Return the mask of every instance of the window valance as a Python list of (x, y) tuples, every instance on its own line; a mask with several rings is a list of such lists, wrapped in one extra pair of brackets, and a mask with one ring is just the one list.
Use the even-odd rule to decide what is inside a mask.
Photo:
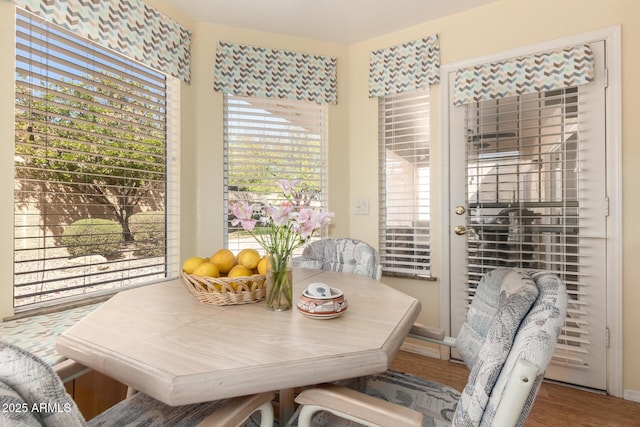
[(594, 80), (593, 53), (589, 45), (579, 45), (558, 50), (500, 61), (457, 70), (455, 76), (454, 105), (461, 105), (474, 102), (559, 89), (590, 83)]
[(319, 103), (337, 103), (337, 71), (336, 58), (317, 55), (243, 45), (220, 41), (217, 46), (214, 83), (214, 90), (236, 95), (311, 101)]
[(187, 30), (171, 19), (139, 0), (84, 1), (80, 0), (13, 0), (17, 6), (46, 20), (61, 26), (81, 36), (136, 60), (148, 66), (186, 81), (190, 81), (190, 52), (191, 32)]
[(428, 85), (440, 83), (440, 54), (439, 41), (437, 35), (432, 35), (420, 39), (391, 47), (374, 51), (370, 55), (369, 84), (369, 97), (378, 97), (427, 88)]

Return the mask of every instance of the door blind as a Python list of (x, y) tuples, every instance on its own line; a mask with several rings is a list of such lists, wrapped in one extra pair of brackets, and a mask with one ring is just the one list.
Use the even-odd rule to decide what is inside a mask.
[(416, 277), (428, 277), (430, 273), (430, 193), (430, 97), (428, 89), (383, 97), (379, 101), (380, 145), (379, 153), (380, 179), (380, 226), (379, 251), (384, 274), (391, 274)]
[(167, 143), (167, 84), (165, 76), (25, 12), (17, 8), (16, 32), (15, 161), (15, 245), (14, 282), (16, 307), (75, 297), (146, 283), (166, 277), (168, 268), (168, 252), (174, 247), (166, 233), (167, 223), (175, 224), (175, 220), (167, 217), (168, 148)]
[(300, 180), (292, 195), (297, 207), (307, 206), (326, 210), (326, 160), (325, 156), (326, 122), (326, 105), (310, 102), (271, 98), (246, 97), (224, 94), (224, 101), (224, 195), (225, 234), (228, 248), (235, 252), (247, 248), (262, 249), (254, 239), (243, 232), (240, 226), (231, 226), (228, 206), (240, 200), (247, 200), (257, 204), (265, 199), (275, 203), (284, 200), (277, 179)]
[(468, 105), (466, 113), (467, 169), (466, 175), (469, 213), (466, 227), (470, 229), (468, 248), (468, 301), (473, 298), (478, 280), (486, 272), (500, 266), (552, 271), (563, 280), (569, 293), (569, 307), (565, 326), (561, 334), (554, 360), (577, 368), (589, 365), (583, 356), (589, 352), (589, 308), (585, 298), (589, 293), (592, 279), (590, 269), (594, 261), (590, 255), (591, 240), (598, 232), (584, 217), (595, 213), (586, 206), (597, 201), (585, 201), (583, 187), (596, 185), (587, 181), (583, 173), (585, 153), (581, 119), (585, 104), (581, 103), (578, 88), (559, 90)]

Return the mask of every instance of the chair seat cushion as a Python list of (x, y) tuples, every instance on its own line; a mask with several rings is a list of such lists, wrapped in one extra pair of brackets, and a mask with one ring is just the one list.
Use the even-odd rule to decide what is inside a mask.
[[(335, 383), (396, 404), (416, 410), (424, 415), (423, 427), (442, 427), (451, 425), (451, 421), (456, 408), (456, 404), (460, 397), (460, 393), (451, 387), (431, 381), (412, 375), (390, 370), (382, 374), (357, 378), (335, 382)], [(360, 426), (360, 424), (339, 418), (328, 412), (324, 411), (316, 414), (313, 419), (313, 427), (353, 427)], [(297, 426), (297, 412), (290, 422), (287, 426)]]
[[(228, 402), (228, 400), (222, 400), (182, 406), (172, 406), (166, 405), (143, 393), (137, 393), (129, 398), (108, 409), (89, 421), (88, 425), (92, 427), (100, 426), (111, 427), (116, 423), (120, 427), (158, 427), (162, 426), (183, 427), (190, 427), (194, 426)], [(258, 427), (260, 423), (260, 413), (254, 415), (242, 426), (249, 427)]]

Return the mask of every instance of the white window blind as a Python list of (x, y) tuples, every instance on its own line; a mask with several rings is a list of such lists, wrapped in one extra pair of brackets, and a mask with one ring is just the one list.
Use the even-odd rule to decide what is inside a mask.
[(380, 231), (379, 248), (383, 273), (422, 277), (430, 277), (430, 193), (430, 98), (428, 89), (379, 98), (380, 172)]
[(588, 158), (582, 138), (589, 133), (579, 132), (584, 123), (579, 120), (586, 105), (581, 102), (576, 87), (471, 104), (466, 111), (468, 219), (467, 226), (475, 231), (469, 234), (467, 298), (472, 299), (477, 282), (484, 273), (500, 266), (553, 271), (565, 282), (569, 295), (569, 304), (566, 322), (553, 361), (579, 368), (586, 368), (588, 364), (584, 356), (590, 351), (589, 305), (586, 301), (592, 287), (593, 265), (597, 258), (592, 257), (593, 238), (601, 232), (588, 224), (600, 221), (604, 226), (604, 218), (598, 219), (589, 204), (603, 202), (586, 198), (584, 188), (599, 185), (588, 180), (589, 171), (584, 162)]
[(176, 162), (176, 148), (168, 145), (168, 135), (176, 134), (169, 127), (168, 101), (177, 95), (164, 75), (90, 42), (17, 8), (16, 30), (15, 161), (15, 211), (14, 290), (16, 307), (25, 307), (47, 302), (75, 299), (162, 279), (174, 270), (177, 235), (175, 209), (177, 186), (176, 174), (168, 167)]
[(326, 210), (326, 161), (325, 156), (326, 122), (326, 105), (305, 101), (299, 101), (271, 98), (246, 97), (224, 94), (224, 159), (225, 177), (224, 181), (225, 197), (224, 209), (227, 247), (235, 252), (245, 248), (262, 249), (254, 239), (242, 231), (240, 226), (231, 227), (228, 206), (239, 200), (247, 200), (257, 203), (263, 200), (278, 201), (281, 196), (281, 191), (276, 181), (280, 179), (293, 179), (302, 180), (292, 195), (298, 207), (308, 206)]

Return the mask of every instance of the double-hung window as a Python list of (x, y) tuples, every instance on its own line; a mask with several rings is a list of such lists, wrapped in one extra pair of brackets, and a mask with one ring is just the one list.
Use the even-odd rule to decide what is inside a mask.
[(17, 8), (16, 31), (14, 292), (15, 309), (31, 308), (41, 304), (82, 298), (163, 279), (176, 272), (176, 209), (177, 171), (174, 166), (177, 154), (171, 140), (171, 106), (177, 93), (177, 81), (149, 68)]
[[(259, 97), (248, 97), (224, 94), (224, 191), (225, 239), (226, 247), (234, 252), (247, 248), (262, 249), (255, 239), (242, 230), (240, 225), (232, 227), (228, 206), (240, 200), (247, 200), (253, 203), (265, 200), (277, 203), (282, 195), (276, 180), (301, 180), (292, 195), (297, 207), (307, 206), (320, 209), (326, 209), (326, 168), (325, 149), (327, 106), (315, 102)], [(260, 230), (259, 223), (256, 232)]]
[(428, 89), (384, 96), (379, 98), (379, 120), (380, 208), (379, 247), (383, 274), (413, 277), (430, 277), (430, 205), (430, 99)]

